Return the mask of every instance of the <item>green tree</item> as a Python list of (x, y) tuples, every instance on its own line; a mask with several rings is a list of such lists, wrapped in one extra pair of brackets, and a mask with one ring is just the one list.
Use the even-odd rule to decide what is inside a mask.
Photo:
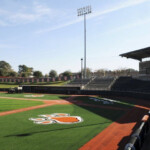
[(44, 77), (48, 78), (50, 76), (47, 74), (45, 74)]
[(33, 68), (32, 67), (28, 67), (25, 65), (19, 65), (19, 72), (18, 70), (19, 76), (24, 77), (28, 77), (32, 75), (33, 73)]
[(12, 71), (10, 72), (9, 72), (8, 76), (11, 77), (17, 77), (18, 74), (16, 73), (18, 72)]
[(0, 61), (0, 76), (8, 76), (11, 71), (13, 71), (10, 64), (4, 61)]
[(54, 78), (52, 77), (57, 77), (57, 72), (55, 70), (51, 70), (49, 73), (49, 77)]
[(72, 72), (68, 70), (62, 73), (63, 76), (67, 76), (68, 77), (72, 75)]
[(43, 77), (42, 72), (40, 71), (34, 71), (33, 74), (33, 76), (38, 78)]
[(110, 72), (106, 69), (99, 69), (95, 71), (95, 75), (99, 77), (101, 77), (105, 76), (107, 72)]

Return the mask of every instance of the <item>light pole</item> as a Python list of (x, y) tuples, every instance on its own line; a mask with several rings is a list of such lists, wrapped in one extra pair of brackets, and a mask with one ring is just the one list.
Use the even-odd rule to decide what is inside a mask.
[(84, 78), (86, 78), (86, 15), (92, 12), (91, 10), (91, 6), (87, 6), (79, 9), (77, 9), (78, 16), (83, 16), (84, 14)]
[(81, 79), (83, 79), (83, 58), (81, 58)]

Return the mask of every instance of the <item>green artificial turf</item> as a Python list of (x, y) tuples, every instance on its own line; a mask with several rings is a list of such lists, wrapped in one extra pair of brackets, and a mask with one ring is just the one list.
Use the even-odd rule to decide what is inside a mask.
[[(1, 93), (0, 92), (0, 97), (11, 97), (15, 98), (13, 97), (18, 98), (33, 99), (39, 99), (52, 100), (56, 100), (65, 99), (69, 97), (66, 95), (53, 95), (43, 94), (39, 94), (33, 93), (35, 94), (31, 93), (27, 94), (28, 93), (15, 94)], [(27, 97), (25, 96), (30, 96), (31, 95), (45, 95), (42, 97)]]
[(0, 84), (0, 88), (11, 88), (18, 87), (20, 85), (14, 84)]
[(37, 85), (50, 86), (59, 86), (67, 84), (69, 81), (56, 81), (52, 82), (37, 82), (39, 83), (33, 82), (34, 83), (30, 82), (27, 83), (23, 82), (25, 83), (20, 83), (20, 85)]
[[(0, 116), (0, 149), (3, 150), (76, 150), (78, 149), (108, 126), (114, 121), (119, 118), (124, 114), (124, 111), (112, 110), (108, 109), (90, 108), (85, 106), (81, 107), (74, 105), (57, 105), (33, 110), (5, 116)], [(67, 125), (60, 124), (42, 125), (34, 124), (29, 118), (33, 117), (37, 117), (41, 114), (50, 114), (53, 113), (68, 113), (72, 116), (81, 116), (84, 121), (80, 123)]]
[(2, 112), (12, 110), (23, 108), (34, 106), (38, 105), (42, 105), (44, 103), (41, 101), (36, 101), (22, 100), (18, 100), (6, 99), (0, 98), (0, 112)]
[(22, 83), (17, 83), (19, 84), (11, 82), (5, 83), (0, 83), (0, 88), (5, 88), (18, 87), (20, 85), (34, 85), (49, 86), (62, 86), (68, 83), (70, 81), (56, 81), (52, 82), (41, 82), (35, 83), (37, 82), (31, 83), (32, 82), (24, 83), (26, 82)]

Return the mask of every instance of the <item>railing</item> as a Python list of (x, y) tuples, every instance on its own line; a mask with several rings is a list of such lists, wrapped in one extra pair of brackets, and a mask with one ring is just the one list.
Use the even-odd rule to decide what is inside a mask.
[(108, 88), (108, 90), (111, 90), (111, 88), (118, 78), (119, 77), (115, 77), (113, 81), (111, 83)]
[(140, 127), (132, 134), (130, 139), (128, 143), (126, 145), (124, 150), (141, 150), (143, 144), (147, 134), (148, 134), (148, 133), (150, 129), (150, 112), (149, 110), (148, 115), (145, 115), (142, 119), (142, 121)]
[(95, 80), (96, 77), (92, 77), (94, 78), (91, 78), (89, 82), (82, 87), (82, 89), (84, 89), (94, 80)]

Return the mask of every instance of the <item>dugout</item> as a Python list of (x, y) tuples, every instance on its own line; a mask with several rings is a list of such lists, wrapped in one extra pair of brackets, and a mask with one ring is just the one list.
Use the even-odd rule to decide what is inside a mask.
[(150, 60), (145, 61), (142, 59), (149, 58), (150, 58), (150, 47), (148, 47), (141, 49), (137, 50), (122, 54), (120, 54), (121, 57), (132, 58), (130, 59), (138, 60), (139, 62), (139, 78), (147, 80), (150, 80)]

